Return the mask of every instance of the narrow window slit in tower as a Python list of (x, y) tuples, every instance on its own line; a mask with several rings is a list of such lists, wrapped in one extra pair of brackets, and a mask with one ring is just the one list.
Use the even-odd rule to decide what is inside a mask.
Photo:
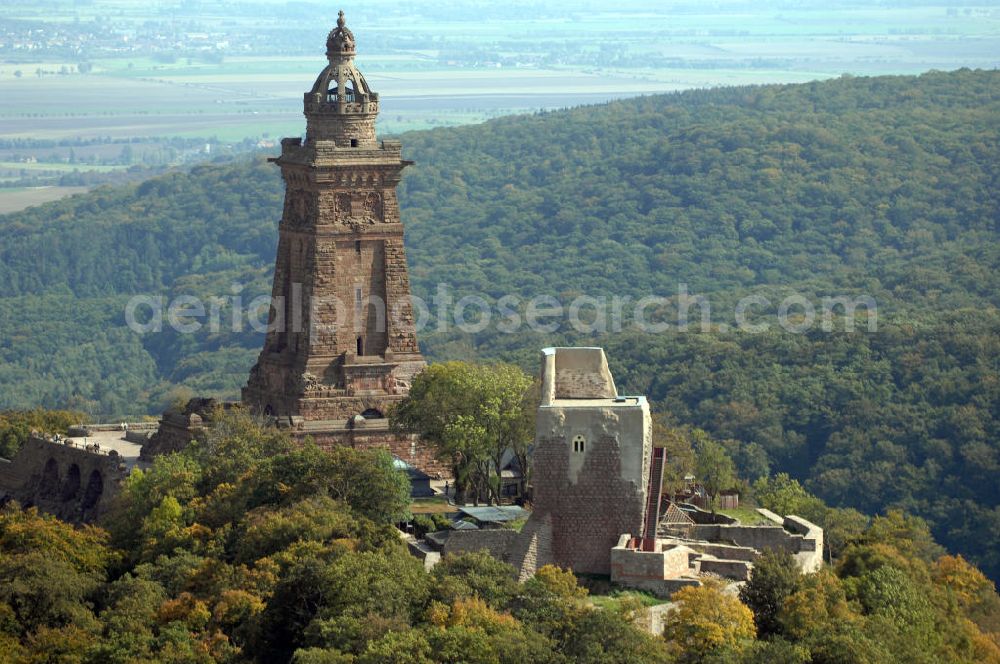
[(355, 249), (356, 253), (360, 255), (361, 251), (361, 241), (356, 239), (355, 244)]

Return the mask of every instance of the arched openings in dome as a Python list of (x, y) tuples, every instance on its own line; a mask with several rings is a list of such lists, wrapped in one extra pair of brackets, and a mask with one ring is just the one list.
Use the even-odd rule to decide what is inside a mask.
[[(329, 103), (336, 103), (340, 101), (347, 103), (354, 103), (362, 101), (361, 96), (370, 94), (370, 90), (362, 74), (353, 67), (345, 67), (339, 71), (331, 66), (326, 84), (326, 93), (325, 100)], [(343, 97), (339, 97), (341, 84), (343, 88)]]

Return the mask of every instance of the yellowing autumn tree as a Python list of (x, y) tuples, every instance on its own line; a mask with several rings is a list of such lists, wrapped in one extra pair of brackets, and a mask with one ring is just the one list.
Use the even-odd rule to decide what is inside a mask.
[(664, 637), (679, 662), (697, 662), (709, 657), (737, 656), (753, 641), (756, 633), (752, 611), (734, 596), (724, 593), (722, 582), (708, 581), (699, 587), (692, 586), (683, 588), (671, 597), (678, 605), (668, 613), (665, 620)]

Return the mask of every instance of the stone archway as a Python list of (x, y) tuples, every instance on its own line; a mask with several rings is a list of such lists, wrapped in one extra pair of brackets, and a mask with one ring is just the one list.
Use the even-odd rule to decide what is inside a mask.
[(100, 472), (96, 469), (91, 472), (86, 486), (84, 490), (82, 501), (82, 508), (85, 510), (93, 508), (99, 501), (103, 493), (103, 478)]
[(43, 469), (39, 490), (40, 496), (58, 496), (61, 483), (59, 473), (58, 462), (53, 458), (49, 458)]
[(360, 414), (366, 419), (382, 419), (385, 417), (382, 411), (376, 408), (369, 407)]
[(78, 464), (72, 464), (67, 471), (66, 477), (62, 486), (61, 498), (64, 503), (75, 499), (79, 493), (81, 482), (81, 473)]

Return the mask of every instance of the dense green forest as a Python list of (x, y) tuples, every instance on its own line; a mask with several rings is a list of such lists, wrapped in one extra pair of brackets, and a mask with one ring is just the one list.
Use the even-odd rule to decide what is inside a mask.
[[(962, 71), (907, 77), (850, 78), (803, 85), (730, 88), (651, 97), (403, 136), (405, 154), (416, 162), (400, 189), (414, 294), (428, 299), (445, 283), (455, 297), (551, 294), (566, 302), (575, 296), (676, 296), (679, 284), (711, 300), (712, 330), (581, 334), (565, 328), (547, 334), (424, 330), (420, 338), (429, 359), (509, 359), (534, 372), (538, 347), (559, 343), (599, 343), (607, 348), (615, 375), (624, 391), (646, 394), (677, 423), (694, 425), (752, 450), (773, 472), (788, 471), (830, 503), (875, 512), (897, 505), (928, 519), (939, 542), (975, 560), (993, 579), (1000, 578), (1000, 490), (994, 480), (1000, 467), (1000, 241), (1000, 72)], [(248, 330), (136, 335), (124, 328), (123, 306), (132, 294), (254, 296), (268, 292), (282, 192), (276, 167), (257, 161), (209, 164), (126, 187), (108, 188), (0, 218), (0, 280), (7, 286), (0, 307), (0, 407), (49, 406), (83, 411), (94, 418), (155, 413), (180, 385), (202, 394), (236, 395), (262, 340)], [(747, 294), (767, 297), (771, 304), (753, 309), (759, 320), (774, 315), (781, 299), (792, 292), (816, 302), (824, 296), (871, 296), (878, 304), (878, 328), (790, 333), (775, 325), (759, 335), (732, 330), (734, 305)]]
[[(752, 579), (737, 597), (713, 580), (675, 592), (662, 635), (652, 635), (633, 624), (643, 607), (643, 596), (631, 592), (593, 597), (571, 572), (545, 565), (530, 579), (518, 582), (514, 568), (481, 552), (446, 557), (429, 572), (408, 552), (395, 527), (410, 511), (408, 480), (386, 452), (294, 444), (276, 428), (263, 429), (245, 413), (218, 414), (207, 439), (180, 452), (157, 457), (149, 469), (131, 473), (99, 526), (79, 528), (14, 504), (0, 506), (0, 652), (4, 662), (235, 664), (292, 662), (296, 664), (696, 664), (918, 663), (995, 664), (1000, 661), (1000, 599), (990, 581), (962, 558), (944, 554), (921, 520), (894, 511), (859, 525), (840, 549), (836, 566), (802, 577), (789, 553), (769, 553), (757, 561)], [(771, 491), (771, 499), (806, 497), (786, 484)]]

